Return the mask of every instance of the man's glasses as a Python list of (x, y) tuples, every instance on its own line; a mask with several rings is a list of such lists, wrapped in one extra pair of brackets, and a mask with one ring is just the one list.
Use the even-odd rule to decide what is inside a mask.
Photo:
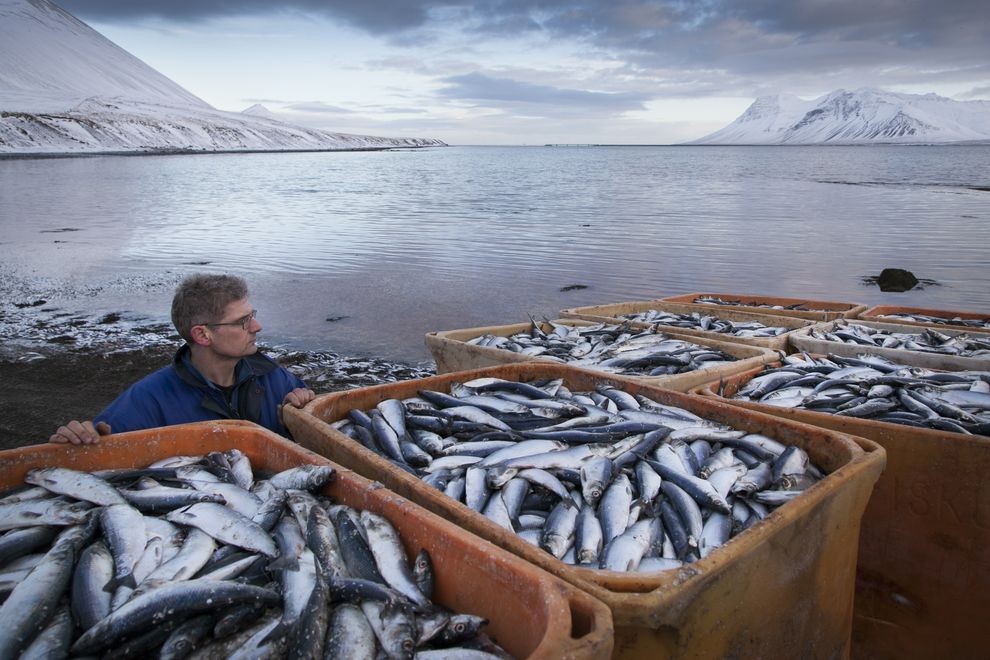
[(216, 323), (206, 323), (202, 325), (213, 327), (220, 326), (240, 326), (242, 330), (247, 330), (251, 323), (257, 317), (257, 310), (252, 310), (250, 313), (232, 322)]

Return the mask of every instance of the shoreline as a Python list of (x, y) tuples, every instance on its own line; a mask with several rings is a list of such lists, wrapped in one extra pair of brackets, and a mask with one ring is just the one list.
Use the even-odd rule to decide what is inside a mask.
[(42, 159), (49, 158), (56, 159), (65, 158), (113, 156), (170, 156), (193, 155), (211, 155), (301, 153), (312, 153), (400, 151), (450, 146), (445, 144), (415, 145), (391, 145), (326, 149), (254, 149), (232, 150), (178, 149), (93, 151), (75, 152), (34, 152), (22, 153), (0, 152), (0, 160)]
[(33, 351), (27, 361), (0, 360), (0, 398), (3, 402), (0, 412), (0, 450), (46, 442), (59, 426), (72, 419), (87, 420), (96, 415), (130, 384), (167, 363), (173, 351), (172, 347), (157, 346), (123, 352), (77, 351), (55, 350)]

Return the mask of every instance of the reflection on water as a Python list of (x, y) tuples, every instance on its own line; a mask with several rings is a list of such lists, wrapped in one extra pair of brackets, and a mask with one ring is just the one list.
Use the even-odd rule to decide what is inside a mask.
[[(246, 274), (269, 342), (304, 350), (325, 350), (414, 361), (428, 359), (421, 337), (429, 330), (520, 322), (530, 314), (554, 316), (562, 308), (705, 290), (977, 310), (990, 310), (990, 192), (986, 192), (990, 147), (505, 148), (463, 147), (374, 153), (270, 154), (87, 158), (0, 161), (0, 288), (7, 317), (26, 323), (43, 309), (103, 315), (115, 311), (165, 322), (173, 285), (186, 273), (201, 269)], [(905, 268), (942, 285), (902, 294), (884, 294), (860, 281), (888, 266)], [(44, 297), (45, 306), (12, 310), (11, 304)], [(589, 288), (560, 291), (577, 283)]]

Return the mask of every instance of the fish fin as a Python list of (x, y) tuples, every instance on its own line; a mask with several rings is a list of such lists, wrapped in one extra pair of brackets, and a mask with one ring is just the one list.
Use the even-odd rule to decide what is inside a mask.
[(286, 625), (282, 620), (276, 625), (275, 625), (269, 633), (262, 639), (258, 645), (259, 647), (278, 642), (280, 637), (284, 637), (288, 635), (291, 626)]
[(272, 571), (277, 570), (283, 570), (298, 571), (299, 569), (298, 557), (283, 554), (269, 562), (268, 569)]
[(113, 576), (103, 588), (104, 592), (113, 593), (121, 586), (126, 587), (132, 590), (137, 588), (136, 580), (132, 572), (122, 577)]

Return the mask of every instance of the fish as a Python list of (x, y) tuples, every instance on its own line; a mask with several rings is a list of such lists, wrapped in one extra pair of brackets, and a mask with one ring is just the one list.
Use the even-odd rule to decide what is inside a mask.
[(424, 548), (417, 553), (412, 568), (413, 577), (418, 590), (428, 599), (432, 598), (435, 584), (432, 561), (428, 552)]
[(578, 564), (585, 565), (597, 565), (603, 545), (603, 535), (601, 523), (591, 503), (585, 503), (578, 515), (575, 531), (575, 558)]
[(551, 512), (548, 518), (539, 541), (541, 547), (559, 560), (571, 546), (574, 540), (579, 510), (571, 498), (565, 498), (560, 500)]
[(134, 588), (136, 584), (133, 574), (134, 568), (143, 553), (148, 540), (143, 514), (127, 504), (114, 504), (101, 508), (99, 518), (102, 532), (113, 557), (114, 565), (114, 579), (112, 583), (114, 587), (121, 584)]
[[(611, 560), (609, 567), (626, 566), (636, 572), (642, 560), (666, 551), (679, 565), (699, 559), (703, 538), (707, 553), (724, 544), (722, 519), (704, 536), (705, 523), (716, 513), (728, 518), (738, 498), (766, 510), (781, 504), (764, 505), (753, 498), (759, 493), (776, 489), (805, 490), (825, 476), (815, 465), (797, 460), (795, 470), (782, 469), (777, 480), (754, 478), (767, 475), (789, 446), (770, 437), (732, 428), (640, 394), (632, 395), (613, 385), (575, 393), (556, 381), (535, 380), (527, 382), (483, 378), (451, 383), (450, 391), (419, 390), (417, 396), (406, 400), (406, 427), (415, 437), (421, 420), (439, 419), (452, 409), (471, 408), (479, 413), (470, 425), (449, 427), (446, 447), (432, 454), (431, 464), (412, 470), (424, 482), (561, 561), (601, 570), (605, 547), (641, 521), (656, 521), (658, 537), (630, 562)], [(524, 405), (526, 400), (556, 410), (561, 416), (540, 419), (479, 404), (479, 399), (507, 396)], [(375, 411), (341, 411), (341, 422), (333, 430), (346, 434), (348, 427)], [(798, 454), (793, 448), (779, 464), (788, 467)], [(489, 416), (513, 429), (507, 432), (494, 423), (480, 423)], [(730, 535), (743, 532), (743, 526), (730, 527)], [(497, 449), (488, 454), (488, 442), (498, 442)], [(562, 326), (557, 339), (570, 332)], [(751, 479), (739, 481), (752, 470)], [(579, 418), (582, 424), (566, 424)], [(773, 503), (774, 496), (761, 496)]]
[[(854, 357), (797, 355), (788, 356), (781, 367), (766, 367), (762, 374), (752, 379), (737, 391), (731, 398), (830, 414), (967, 434), (990, 435), (990, 395), (982, 390), (990, 387), (990, 371), (964, 370), (945, 372), (911, 367), (880, 356), (863, 353)], [(763, 384), (777, 382), (779, 387), (787, 388), (793, 377), (804, 378), (814, 373), (824, 379), (808, 393), (780, 398), (773, 396), (782, 389), (750, 386), (759, 378)], [(768, 380), (779, 373), (787, 373), (787, 382)]]
[(990, 334), (971, 334), (964, 332), (939, 332), (931, 328), (923, 328), (916, 332), (900, 332), (888, 329), (881, 329), (844, 319), (840, 319), (822, 327), (812, 326), (809, 330), (809, 336), (820, 340), (876, 347), (900, 349), (965, 357), (990, 357)]
[(603, 557), (601, 561), (601, 569), (606, 570), (628, 572), (637, 570), (640, 563), (650, 546), (655, 543), (662, 532), (660, 521), (657, 517), (638, 521), (610, 542), (605, 548)]
[(267, 482), (276, 489), (314, 490), (321, 488), (330, 482), (334, 474), (334, 468), (324, 465), (303, 465), (287, 469), (272, 476)]
[(290, 658), (323, 658), (324, 649), (331, 608), (328, 593), (327, 578), (322, 574), (317, 572), (314, 578), (314, 583), (308, 600), (305, 604), (297, 622), (289, 628), (286, 641), (286, 655)]
[(143, 513), (149, 513), (153, 514), (172, 510), (198, 502), (212, 502), (224, 504), (228, 501), (221, 493), (182, 488), (170, 487), (158, 485), (154, 487), (137, 489), (120, 489), (119, 492), (126, 502)]
[(355, 660), (374, 660), (377, 656), (378, 643), (374, 631), (365, 614), (359, 606), (347, 603), (341, 603), (334, 608), (330, 616), (326, 640), (326, 658), (347, 658)]
[(726, 543), (730, 537), (732, 525), (732, 518), (727, 514), (720, 512), (713, 512), (705, 523), (699, 539), (698, 547), (698, 551), (701, 558), (707, 557), (712, 551)]
[(155, 624), (160, 624), (177, 611), (186, 616), (207, 612), (217, 608), (247, 602), (268, 606), (278, 605), (281, 597), (275, 592), (265, 588), (228, 581), (208, 580), (191, 580), (167, 584), (131, 600), (89, 629), (73, 643), (72, 654), (90, 654), (111, 646), (120, 640)]
[(619, 474), (612, 480), (601, 498), (599, 505), (599, 518), (601, 522), (604, 543), (607, 544), (620, 534), (624, 532), (628, 525), (629, 514), (633, 500), (631, 480), (624, 474)]
[[(145, 578), (145, 582), (152, 582), (163, 579), (171, 581), (179, 581), (189, 579), (207, 564), (216, 548), (216, 543), (212, 536), (197, 528), (193, 528), (187, 531), (182, 545), (174, 557), (161, 563)], [(139, 590), (142, 585), (138, 585)]]
[(0, 607), (0, 658), (15, 658), (27, 648), (56, 612), (60, 600), (70, 585), (76, 556), (80, 549), (95, 533), (95, 518), (91, 518), (87, 523), (68, 527), (60, 533), (40, 564), (17, 584)]
[(959, 316), (944, 316), (929, 314), (898, 312), (900, 313), (879, 314), (876, 318), (887, 320), (894, 322), (903, 321), (909, 321), (919, 323), (942, 325), (950, 325), (965, 326), (977, 329), (990, 329), (990, 317), (976, 318), (963, 318)]
[(747, 321), (739, 322), (697, 312), (685, 313), (678, 313), (653, 309), (649, 309), (640, 312), (623, 314), (618, 317), (630, 321), (686, 329), (700, 330), (739, 337), (760, 338), (780, 336), (794, 329), (781, 326), (768, 326), (756, 321)]
[(366, 601), (361, 603), (361, 608), (385, 653), (389, 658), (408, 659), (413, 657), (416, 642), (415, 625), (411, 612), (407, 607), (393, 603), (384, 604), (376, 601)]
[[(56, 656), (109, 654), (121, 657), (323, 657), (324, 648), (347, 648), (347, 657), (375, 657), (382, 647), (408, 658), (418, 650), (458, 650), (468, 637), (477, 636), (485, 619), (449, 610), (432, 601), (435, 568), (426, 549), (408, 557), (399, 534), (385, 516), (344, 506), (314, 491), (322, 489), (333, 472), (300, 470), (272, 475), (285, 490), (253, 475), (249, 479), (262, 507), (251, 520), (219, 502), (201, 502), (146, 516), (125, 502), (100, 505), (66, 495), (50, 495), (39, 501), (79, 506), (86, 515), (73, 524), (14, 529), (4, 536), (9, 568), (24, 567), (24, 579), (9, 588), (0, 610), (0, 657), (49, 653)], [(186, 475), (155, 473), (164, 485), (148, 480), (147, 472), (121, 472), (102, 478), (119, 491), (163, 488), (195, 492)], [(214, 456), (182, 459), (182, 466), (205, 470), (218, 479), (233, 478), (231, 458)], [(343, 555), (358, 541), (379, 582), (354, 578)], [(517, 511), (532, 483), (557, 488), (554, 476), (534, 473), (516, 480)], [(267, 552), (265, 543), (243, 541), (244, 528), (265, 535), (275, 552)], [(433, 620), (429, 639), (418, 643), (416, 619)], [(380, 642), (361, 608), (377, 612)], [(215, 483), (201, 473), (199, 481)], [(134, 550), (142, 538), (141, 553)], [(500, 649), (494, 657), (507, 657)]]
[(428, 599), (420, 590), (406, 557), (397, 533), (384, 517), (368, 511), (362, 511), (360, 517), (368, 536), (369, 546), (382, 576), (388, 585), (421, 607), (427, 605)]
[(274, 542), (265, 530), (250, 519), (235, 511), (217, 503), (201, 502), (168, 513), (165, 518), (172, 522), (198, 528), (218, 541), (260, 553), (271, 558), (277, 557), (278, 551)]
[(547, 323), (555, 328), (551, 336), (541, 330), (535, 322), (529, 332), (520, 332), (507, 337), (496, 338), (490, 334), (468, 339), (467, 344), (496, 348), (602, 371), (626, 375), (655, 376), (684, 373), (734, 361), (738, 358), (722, 351), (674, 338), (653, 328), (647, 329), (633, 329), (629, 323), (608, 325), (574, 326)]
[(20, 660), (47, 660), (51, 658), (59, 658), (68, 657), (73, 635), (73, 620), (67, 607), (63, 606), (58, 609), (48, 622), (46, 626), (20, 656)]
[(56, 494), (72, 496), (76, 499), (90, 502), (97, 505), (105, 506), (115, 504), (125, 504), (124, 499), (116, 488), (102, 479), (87, 473), (60, 467), (49, 467), (29, 470), (24, 479), (26, 483), (40, 486)]
[(58, 528), (54, 526), (42, 525), (40, 526), (14, 529), (0, 536), (0, 566), (4, 566), (17, 559), (49, 544), (54, 539), (58, 532)]
[(194, 489), (219, 498), (215, 499), (211, 498), (202, 500), (216, 503), (221, 502), (230, 508), (249, 518), (255, 514), (261, 505), (261, 498), (233, 483), (222, 481), (213, 473), (203, 468), (192, 466), (184, 466), (176, 470), (177, 478)]
[(696, 297), (692, 302), (700, 304), (705, 304), (727, 306), (739, 306), (756, 307), (781, 310), (822, 311), (832, 311), (827, 309), (811, 307), (809, 302), (799, 302), (783, 305), (764, 302), (756, 300), (746, 300), (742, 299), (732, 300), (727, 300), (717, 296), (706, 295)]
[(202, 643), (213, 631), (215, 618), (211, 613), (199, 615), (185, 621), (170, 632), (169, 636), (161, 645), (159, 656), (159, 660), (180, 660), (190, 655), (194, 649)]
[(0, 505), (0, 531), (32, 527), (40, 525), (69, 526), (77, 525), (85, 521), (89, 517), (93, 504), (83, 501), (70, 501), (64, 498), (29, 499)]

